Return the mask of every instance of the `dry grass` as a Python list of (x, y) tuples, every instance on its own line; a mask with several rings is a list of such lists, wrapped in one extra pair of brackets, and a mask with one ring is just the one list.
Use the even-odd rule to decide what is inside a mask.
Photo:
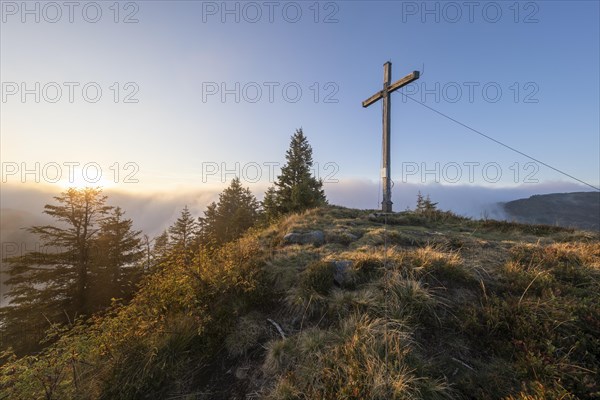
[(225, 339), (225, 343), (224, 343), (229, 355), (236, 357), (246, 355), (248, 351), (257, 346), (262, 338), (267, 334), (266, 324), (266, 319), (263, 314), (256, 312), (252, 312), (241, 317), (233, 330)]
[[(152, 277), (132, 305), (105, 319), (90, 332), (74, 341), (77, 349), (102, 353), (90, 361), (104, 366), (95, 370), (99, 377), (86, 375), (78, 395), (88, 388), (93, 395), (67, 398), (138, 398), (149, 393), (178, 393), (179, 398), (208, 398), (214, 393), (232, 398), (309, 399), (417, 399), (468, 398), (518, 400), (600, 398), (600, 241), (598, 235), (564, 230), (470, 221), (445, 213), (430, 218), (402, 212), (391, 226), (369, 217), (370, 212), (328, 207), (290, 216), (225, 249), (215, 257), (200, 260), (193, 272), (172, 264)], [(40, 398), (43, 392), (26, 378), (16, 378), (10, 367), (0, 367), (0, 389), (15, 398)], [(282, 246), (282, 236), (291, 231), (308, 231), (322, 229), (328, 242), (321, 246)], [(40, 357), (36, 367), (69, 358), (72, 347), (56, 348)], [(334, 261), (349, 260), (344, 284), (334, 286)], [(245, 378), (234, 378), (222, 371), (251, 366), (254, 372)], [(285, 332), (285, 340), (265, 321), (268, 317), (277, 321)], [(12, 361), (24, 377), (31, 377), (32, 367)], [(76, 354), (87, 362), (82, 350)]]
[(268, 397), (274, 399), (287, 399), (291, 398), (306, 399), (392, 399), (451, 398), (452, 393), (444, 380), (416, 374), (418, 367), (411, 358), (414, 346), (406, 327), (398, 321), (369, 317), (365, 315), (352, 315), (342, 321), (338, 329), (327, 331), (312, 329), (303, 332), (292, 339), (282, 340), (271, 343), (264, 364), (265, 370), (281, 377)]
[[(302, 329), (290, 338), (272, 344), (267, 353), (265, 367), (273, 378), (269, 399), (443, 398), (455, 395), (459, 397), (521, 399), (575, 398), (574, 393), (592, 393), (597, 386), (589, 377), (599, 360), (588, 352), (599, 344), (592, 332), (600, 333), (599, 287), (600, 249), (598, 238), (562, 229), (501, 225), (487, 224), (479, 237), (456, 228), (457, 221), (447, 216), (452, 225), (437, 225), (433, 236), (421, 227), (367, 225), (360, 222), (355, 226), (332, 223), (337, 229), (361, 229), (364, 233), (358, 240), (340, 247), (324, 246), (319, 253), (321, 261), (350, 260), (352, 264), (347, 272), (348, 283), (341, 289), (324, 284), (325, 290), (300, 293), (297, 287), (291, 288), (286, 299), (289, 305), (292, 293), (299, 302), (293, 312), (302, 315)], [(385, 348), (394, 348), (393, 357), (385, 359)], [(320, 276), (329, 282), (329, 272)]]

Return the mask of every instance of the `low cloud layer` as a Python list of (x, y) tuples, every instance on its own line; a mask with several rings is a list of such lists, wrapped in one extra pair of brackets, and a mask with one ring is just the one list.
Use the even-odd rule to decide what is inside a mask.
[[(415, 207), (416, 198), (419, 191), (424, 195), (430, 195), (433, 202), (438, 202), (438, 208), (445, 210), (450, 210), (460, 215), (476, 218), (480, 218), (485, 215), (491, 218), (504, 219), (505, 215), (498, 203), (502, 203), (539, 194), (559, 193), (585, 191), (590, 189), (581, 185), (564, 182), (549, 182), (538, 184), (524, 184), (519, 186), (499, 188), (468, 185), (414, 184), (406, 183), (393, 187), (392, 196), (395, 212)], [(354, 208), (369, 209), (379, 209), (382, 197), (380, 184), (367, 180), (349, 180), (334, 184), (330, 184), (325, 187), (330, 202)]]

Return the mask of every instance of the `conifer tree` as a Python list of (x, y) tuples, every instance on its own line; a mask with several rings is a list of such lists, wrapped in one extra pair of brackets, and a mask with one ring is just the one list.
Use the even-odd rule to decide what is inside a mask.
[(78, 314), (88, 314), (91, 309), (90, 298), (90, 274), (93, 262), (93, 247), (99, 233), (100, 225), (112, 207), (105, 205), (106, 199), (99, 188), (91, 188), (79, 189), (71, 188), (53, 198), (57, 201), (57, 205), (47, 204), (44, 208), (44, 213), (54, 218), (58, 224), (30, 227), (28, 231), (38, 236), (40, 241), (40, 250), (30, 252), (21, 256), (9, 258), (5, 260), (9, 266), (7, 273), (9, 277), (6, 282), (10, 289), (7, 295), (10, 299), (9, 305), (0, 309), (2, 320), (1, 329), (4, 341), (15, 344), (16, 349), (27, 351), (34, 347), (48, 325), (48, 321), (61, 323), (74, 318)]
[(169, 243), (169, 236), (167, 230), (165, 230), (165, 231), (154, 239), (154, 243), (153, 250), (154, 254), (159, 257), (165, 255), (168, 249)]
[(262, 216), (268, 220), (277, 217), (278, 212), (277, 201), (277, 194), (274, 186), (270, 186), (267, 190), (261, 203), (262, 208), (263, 212)]
[(425, 212), (431, 214), (437, 211), (437, 202), (432, 202), (429, 195), (428, 194), (424, 202), (424, 206)]
[(425, 198), (419, 190), (417, 195), (416, 212), (421, 214), (430, 215), (437, 211), (437, 202), (432, 202), (428, 194)]
[(415, 211), (418, 213), (423, 213), (425, 209), (425, 200), (421, 192), (419, 191), (418, 190), (417, 198), (416, 207)]
[(143, 255), (141, 237), (141, 231), (132, 230), (133, 220), (123, 218), (124, 213), (119, 206), (112, 210), (111, 214), (100, 223), (100, 229), (95, 248), (95, 264), (93, 280), (94, 284), (93, 295), (95, 299), (94, 305), (96, 309), (109, 305), (111, 298), (127, 298), (133, 291), (141, 275), (141, 266), (139, 262)]
[(195, 248), (195, 244), (197, 244), (199, 224), (192, 216), (186, 204), (178, 218), (172, 226), (168, 228), (169, 236), (169, 247), (176, 252), (178, 256), (183, 256), (183, 258), (185, 265), (190, 265), (192, 260)]
[(164, 230), (162, 233), (151, 240), (147, 235), (144, 235), (145, 257), (146, 257), (145, 264), (145, 268), (147, 271), (151, 271), (158, 265), (167, 257), (169, 249), (169, 238), (168, 231)]
[(263, 208), (266, 214), (270, 218), (293, 212), (298, 212), (328, 204), (322, 187), (324, 183), (312, 176), (311, 169), (313, 165), (312, 149), (303, 131), (299, 128), (291, 138), (290, 146), (286, 153), (286, 163), (282, 168), (281, 173), (278, 177), (273, 188), (268, 190), (263, 201)]
[(204, 213), (204, 217), (200, 218), (201, 236), (201, 240), (203, 244), (221, 245), (225, 243), (239, 238), (243, 233), (257, 222), (259, 215), (259, 204), (255, 197), (251, 192), (249, 188), (243, 188), (239, 178), (236, 177), (231, 183), (219, 196), (219, 201), (211, 203)]

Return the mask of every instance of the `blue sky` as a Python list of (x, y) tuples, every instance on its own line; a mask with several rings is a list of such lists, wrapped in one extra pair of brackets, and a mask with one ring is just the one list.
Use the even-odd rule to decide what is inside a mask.
[[(62, 18), (47, 3), (27, 2), (31, 10), (38, 6), (40, 22), (22, 9), (22, 2), (2, 2), (0, 59), (2, 92), (0, 129), (4, 184), (34, 185), (34, 174), (23, 177), (13, 168), (60, 165), (64, 182), (67, 170), (63, 163), (80, 162), (74, 173), (84, 175), (80, 167), (89, 162), (101, 167), (104, 183), (129, 192), (220, 189), (226, 185), (223, 167), (245, 174), (246, 184), (259, 193), (268, 183), (269, 163), (283, 163), (290, 135), (301, 126), (312, 144), (320, 176), (337, 185), (367, 181), (364, 190), (372, 190), (378, 179), (381, 160), (381, 108), (379, 102), (364, 110), (360, 103), (382, 87), (384, 61), (393, 62), (393, 81), (416, 69), (425, 73), (403, 93), (477, 130), (595, 186), (600, 186), (599, 1), (472, 2), (470, 10), (463, 2), (410, 1), (264, 2), (139, 1), (119, 4), (116, 24), (114, 2), (78, 2), (70, 23), (67, 9), (59, 5)], [(395, 92), (392, 101), (392, 172), (396, 191), (404, 184), (478, 185), (493, 189), (528, 185), (529, 191), (548, 190), (548, 182), (573, 182), (569, 178), (483, 138)], [(102, 90), (102, 97), (95, 103), (84, 97), (81, 87), (90, 83)], [(32, 93), (21, 99), (23, 85), (34, 92), (39, 81), (39, 104)], [(68, 101), (66, 82), (74, 82), (73, 103)], [(62, 89), (62, 97), (53, 104), (55, 86), (54, 81)], [(49, 166), (38, 184), (48, 183), (45, 174), (56, 176)], [(122, 182), (129, 172), (139, 183)], [(103, 13), (96, 23), (91, 23), (98, 8)], [(137, 23), (122, 23), (129, 14)], [(137, 103), (123, 102), (129, 93)], [(233, 91), (222, 99), (221, 88)], [(239, 12), (223, 15), (223, 7)], [(440, 171), (422, 175), (423, 169)], [(258, 87), (263, 96), (256, 101)]]

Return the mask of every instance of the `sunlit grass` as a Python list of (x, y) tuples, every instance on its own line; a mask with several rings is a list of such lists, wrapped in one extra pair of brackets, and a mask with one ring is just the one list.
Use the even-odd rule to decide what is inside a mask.
[[(368, 212), (329, 207), (286, 217), (273, 225), (252, 233), (217, 253), (198, 258), (190, 269), (171, 259), (149, 276), (131, 304), (91, 321), (34, 358), (8, 361), (0, 370), (0, 390), (13, 398), (45, 398), (43, 382), (56, 378), (55, 398), (135, 398), (148, 393), (157, 393), (164, 398), (209, 398), (216, 393), (230, 395), (241, 388), (256, 398), (281, 399), (425, 399), (471, 398), (519, 400), (595, 398), (600, 394), (596, 371), (600, 370), (600, 246), (597, 236), (562, 230), (537, 232), (518, 224), (498, 225), (463, 220), (444, 214), (431, 219), (406, 217), (395, 227), (371, 220)], [(283, 245), (283, 236), (291, 231), (323, 230), (328, 241), (323, 246)], [(343, 284), (333, 282), (338, 260), (345, 266)], [(245, 378), (235, 377), (235, 370), (242, 366), (250, 372)], [(269, 320), (282, 327), (283, 336)]]

